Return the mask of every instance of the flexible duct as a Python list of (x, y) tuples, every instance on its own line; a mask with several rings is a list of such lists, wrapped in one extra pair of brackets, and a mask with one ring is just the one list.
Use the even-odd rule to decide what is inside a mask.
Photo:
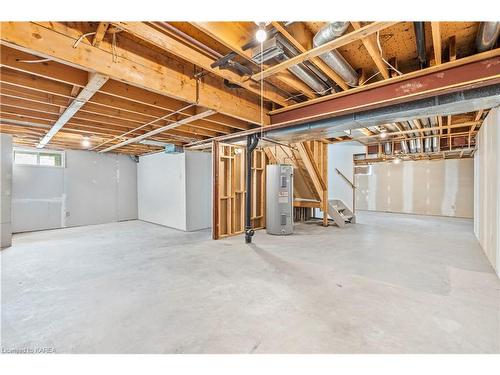
[[(430, 153), (432, 150), (432, 142), (430, 137), (427, 137), (431, 134), (430, 131), (425, 131), (424, 133), (426, 137), (425, 136), (424, 143), (424, 150), (426, 153)], [(429, 128), (430, 126), (430, 125), (427, 119), (422, 119), (423, 127), (425, 128)]]
[(386, 142), (384, 145), (384, 151), (386, 155), (391, 155), (392, 153), (392, 147), (391, 142)]
[(405, 140), (402, 140), (400, 144), (401, 146), (401, 152), (404, 154), (408, 154), (409, 151), (408, 144)]
[[(356, 72), (343, 57), (341, 54), (334, 50), (323, 54), (319, 57), (331, 68), (350, 86), (358, 86), (358, 75)], [(335, 39), (344, 34), (349, 25), (349, 22), (330, 22), (318, 31), (318, 32), (313, 39), (313, 46), (316, 47), (320, 46)]]
[[(291, 73), (301, 80), (314, 91), (319, 94), (325, 92), (328, 88), (324, 83), (317, 78), (311, 73), (308, 72), (302, 64), (298, 64), (287, 68)], [(281, 61), (287, 60), (290, 56), (294, 56), (298, 53), (296, 49), (287, 41), (283, 38), (278, 37), (277, 41), (281, 44), (285, 52), (276, 58)]]
[(492, 49), (495, 45), (498, 38), (500, 34), (500, 22), (481, 22), (476, 39), (476, 47), (479, 52), (483, 52)]
[[(432, 148), (434, 152), (438, 152), (440, 151), (440, 147), (439, 136), (438, 138), (439, 131), (437, 130), (432, 130), (432, 134), (436, 136), (432, 137)], [(431, 117), (430, 120), (431, 127), (435, 127), (438, 125), (437, 121), (435, 117)]]

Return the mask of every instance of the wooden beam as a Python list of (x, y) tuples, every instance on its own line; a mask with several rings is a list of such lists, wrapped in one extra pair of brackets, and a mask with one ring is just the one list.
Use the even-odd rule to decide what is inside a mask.
[[(317, 67), (326, 75), (336, 83), (344, 90), (349, 89), (349, 87), (341, 77), (327, 65), (318, 57), (314, 57), (310, 60)], [(278, 22), (272, 22), (272, 24), (284, 38), (288, 40), (300, 53), (306, 53), (307, 51), (305, 47), (300, 43)]]
[[(6, 46), (45, 58), (51, 58), (58, 62), (88, 71), (94, 71), (108, 76), (113, 79), (163, 95), (190, 103), (196, 103), (196, 80), (192, 77), (165, 64), (161, 65), (142, 58), (139, 63), (133, 60), (136, 56), (130, 53), (125, 57), (124, 52), (117, 56), (114, 63), (112, 51), (101, 48), (94, 47), (82, 41), (77, 49), (72, 47), (78, 37), (74, 35), (69, 36), (32, 22), (1, 22), (1, 46)], [(199, 88), (199, 98), (198, 105), (209, 108), (244, 121), (260, 124), (260, 106), (257, 100), (251, 101), (235, 95), (223, 89), (220, 82), (221, 87), (205, 85)]]
[(95, 47), (99, 47), (100, 44), (103, 39), (106, 32), (109, 26), (109, 23), (107, 22), (100, 22), (97, 28), (96, 33), (94, 36), (92, 44)]
[(442, 50), (441, 35), (441, 31), (440, 22), (431, 22), (432, 35), (434, 52), (434, 56), (435, 64), (439, 66), (442, 62)]
[[(241, 76), (229, 70), (223, 70), (211, 67), (215, 60), (197, 51), (169, 36), (163, 33), (151, 26), (142, 22), (115, 22), (114, 24), (125, 31), (174, 55), (178, 56), (187, 61), (198, 66), (207, 71), (226, 79), (235, 84), (237, 84), (255, 94), (260, 95), (261, 93), (260, 84), (256, 82), (244, 82)], [(263, 96), (268, 100), (284, 107), (289, 106), (283, 97), (279, 95), (272, 89), (264, 90)]]
[[(387, 64), (383, 60), (377, 44), (376, 36), (372, 34), (372, 36), (360, 39), (377, 67), (379, 71), (382, 75), (384, 79), (390, 78)], [(351, 24), (356, 31), (362, 27), (360, 22), (351, 22)]]
[(320, 55), (348, 44), (352, 42), (371, 35), (381, 30), (397, 23), (398, 22), (379, 22), (377, 21), (352, 32), (344, 35), (340, 37), (306, 52), (291, 58), (279, 64), (267, 69), (262, 72), (253, 75), (252, 78), (259, 81), (261, 78), (265, 78), (291, 66), (298, 64)]

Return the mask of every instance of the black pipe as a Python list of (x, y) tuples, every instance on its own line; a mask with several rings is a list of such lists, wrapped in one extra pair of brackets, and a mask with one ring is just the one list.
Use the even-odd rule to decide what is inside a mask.
[(253, 150), (257, 147), (259, 140), (258, 134), (252, 134), (247, 136), (246, 163), (246, 186), (245, 209), (245, 243), (251, 243), (254, 232), (251, 221), (251, 201), (252, 193), (251, 189), (252, 183), (252, 154)]
[(426, 48), (425, 35), (425, 27), (424, 22), (414, 22), (414, 29), (416, 37), (417, 55), (421, 70), (427, 66)]

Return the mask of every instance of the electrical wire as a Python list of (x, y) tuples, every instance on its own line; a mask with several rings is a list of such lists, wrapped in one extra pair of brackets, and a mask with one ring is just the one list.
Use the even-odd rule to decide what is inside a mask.
[(24, 60), (16, 59), (17, 62), (26, 63), (39, 63), (51, 61), (53, 60), (49, 58), (43, 58), (45, 59), (31, 60)]
[(377, 31), (377, 43), (381, 58), (389, 67), (400, 75), (403, 75), (403, 73), (390, 64), (383, 56), (382, 47), (381, 48), (380, 37), (380, 33), (381, 32)]
[(91, 35), (95, 35), (97, 33), (95, 32), (88, 32), (90, 33), (83, 34), (77, 39), (73, 46), (73, 48), (76, 48), (78, 45), (83, 39), (84, 38)]

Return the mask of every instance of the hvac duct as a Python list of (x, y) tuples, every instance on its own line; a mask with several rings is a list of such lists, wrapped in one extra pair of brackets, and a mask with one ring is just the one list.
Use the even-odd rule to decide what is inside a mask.
[(401, 152), (404, 154), (408, 154), (409, 151), (407, 142), (403, 140), (403, 142), (402, 140), (400, 144), (401, 146)]
[[(424, 140), (424, 150), (426, 153), (430, 153), (432, 150), (431, 138), (427, 136), (431, 135), (430, 131), (425, 131), (424, 133), (426, 137)], [(430, 125), (427, 119), (422, 119), (423, 127), (425, 128), (429, 128), (430, 126)]]
[(384, 151), (386, 155), (391, 155), (392, 153), (392, 147), (391, 142), (386, 142), (384, 145)]
[[(253, 49), (252, 54), (252, 59), (257, 63), (265, 62), (275, 58), (279, 61), (284, 61), (298, 54), (298, 51), (287, 41), (278, 35), (264, 42), (262, 48), (258, 47)], [(291, 73), (301, 80), (315, 92), (318, 94), (326, 93), (328, 91), (329, 87), (312, 73), (308, 69), (304, 64), (298, 64), (287, 68)]]
[(483, 52), (492, 49), (495, 45), (498, 38), (500, 34), (500, 22), (481, 22), (476, 39), (476, 47), (479, 52)]
[[(334, 50), (323, 54), (319, 57), (338, 74), (349, 86), (358, 86), (358, 75), (356, 72), (343, 57), (341, 54)], [(320, 46), (335, 39), (344, 34), (349, 25), (349, 22), (330, 22), (318, 31), (318, 32), (313, 39), (313, 46), (316, 47)]]
[[(440, 151), (440, 147), (439, 136), (438, 138), (439, 131), (437, 130), (432, 130), (432, 134), (436, 136), (432, 137), (432, 148), (434, 152), (438, 152)], [(437, 117), (431, 117), (430, 120), (430, 126), (432, 127), (436, 127), (438, 124), (436, 118)]]
[(409, 141), (410, 151), (412, 154), (417, 152), (416, 144), (416, 140), (414, 139), (410, 139)]

